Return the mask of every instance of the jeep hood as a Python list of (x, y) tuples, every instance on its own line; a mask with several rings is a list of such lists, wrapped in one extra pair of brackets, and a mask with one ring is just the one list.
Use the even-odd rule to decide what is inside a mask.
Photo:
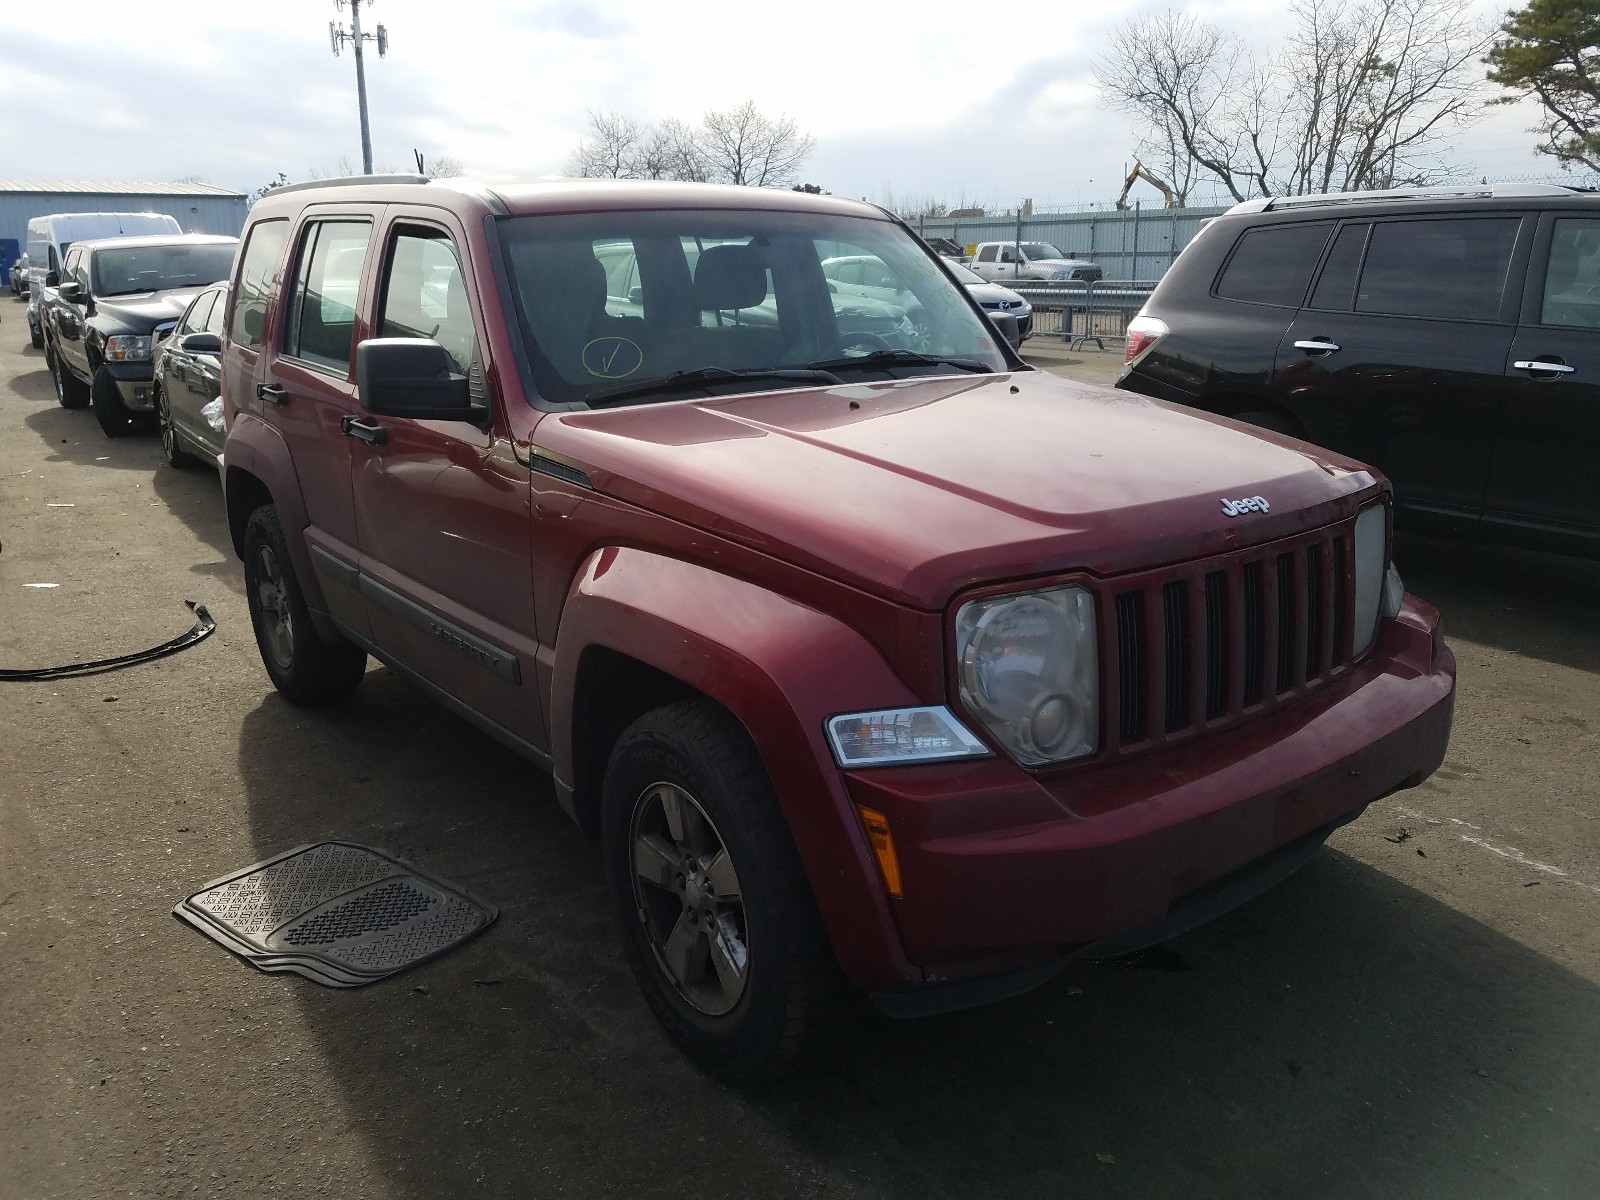
[[(1104, 575), (1208, 555), (1319, 527), (1351, 514), (1382, 484), (1360, 464), (1307, 445), (1134, 394), (1029, 372), (784, 391), (547, 416), (534, 429), (535, 451), (548, 450), (584, 470), (596, 490), (903, 603), (936, 610), (969, 585), (1081, 570)], [(1225, 516), (1223, 500), (1263, 497), (1268, 509)]]

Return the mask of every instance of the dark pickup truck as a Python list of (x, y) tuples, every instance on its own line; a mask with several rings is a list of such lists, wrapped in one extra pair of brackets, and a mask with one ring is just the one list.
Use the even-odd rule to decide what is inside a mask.
[(237, 238), (193, 234), (114, 238), (76, 242), (67, 253), (58, 286), (44, 290), (41, 315), (47, 359), (60, 405), (73, 409), (92, 404), (96, 418), (108, 438), (155, 428), (156, 416), (152, 398), (153, 359), (156, 348), (201, 288), (229, 277)]

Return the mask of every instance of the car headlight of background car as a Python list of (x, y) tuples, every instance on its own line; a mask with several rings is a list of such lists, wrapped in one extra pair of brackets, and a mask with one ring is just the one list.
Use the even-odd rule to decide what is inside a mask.
[(1093, 596), (1080, 586), (1066, 586), (972, 600), (961, 607), (956, 618), (956, 646), (959, 689), (963, 705), (1017, 761), (1029, 767), (1061, 762), (1093, 753), (1097, 747), (1099, 720), (1096, 622)]
[(147, 361), (151, 358), (152, 339), (146, 335), (112, 335), (105, 340), (105, 356), (108, 361), (124, 362)]

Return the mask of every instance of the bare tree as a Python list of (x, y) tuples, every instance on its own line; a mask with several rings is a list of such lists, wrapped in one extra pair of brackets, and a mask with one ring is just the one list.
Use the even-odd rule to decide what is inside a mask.
[(638, 150), (650, 134), (647, 127), (618, 112), (589, 110), (589, 130), (573, 152), (568, 164), (569, 175), (593, 178), (633, 178)]
[(1139, 153), (1167, 177), (1186, 180), (1173, 190), (1186, 197), (1196, 172), (1215, 178), (1234, 198), (1370, 188), (1439, 181), (1452, 173), (1445, 157), (1448, 135), (1475, 119), (1480, 81), (1471, 67), (1492, 38), (1488, 24), (1472, 17), (1470, 0), (1294, 0), (1295, 31), (1278, 51), (1258, 60), (1238, 38), (1192, 16), (1171, 11), (1118, 27), (1095, 71), (1105, 102), (1140, 121)]
[(710, 167), (692, 129), (675, 118), (667, 118), (650, 129), (648, 135), (638, 144), (632, 157), (629, 177), (650, 179), (704, 182), (710, 178)]
[(771, 118), (761, 114), (751, 99), (736, 108), (722, 112), (708, 111), (702, 120), (700, 144), (716, 180), (740, 185), (784, 187), (794, 183), (801, 166), (815, 146), (815, 139), (801, 132), (795, 120), (787, 116)]
[(430, 179), (457, 178), (465, 175), (465, 169), (459, 159), (449, 155), (440, 155), (430, 160), (425, 160), (421, 173)]

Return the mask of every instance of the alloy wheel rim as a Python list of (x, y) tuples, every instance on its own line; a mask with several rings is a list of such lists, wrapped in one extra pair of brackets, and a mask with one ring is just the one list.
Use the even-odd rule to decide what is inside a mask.
[(740, 1002), (748, 982), (750, 954), (745, 909), (737, 873), (720, 834), (706, 812), (688, 792), (674, 783), (656, 782), (643, 789), (635, 803), (629, 837), (629, 863), (636, 913), (656, 960), (678, 993), (697, 1011), (708, 1016), (724, 1016)]
[(287, 595), (286, 585), (280, 565), (271, 547), (262, 545), (256, 552), (255, 589), (258, 613), (257, 619), (264, 644), (277, 667), (284, 671), (291, 669), (293, 661), (293, 622)]
[(169, 460), (173, 457), (176, 446), (175, 431), (173, 427), (171, 416), (162, 391), (158, 387), (153, 395), (157, 410), (161, 441), (164, 453)]
[(58, 401), (65, 401), (65, 385), (62, 373), (63, 369), (59, 355), (52, 350), (51, 354), (52, 374), (53, 383)]

